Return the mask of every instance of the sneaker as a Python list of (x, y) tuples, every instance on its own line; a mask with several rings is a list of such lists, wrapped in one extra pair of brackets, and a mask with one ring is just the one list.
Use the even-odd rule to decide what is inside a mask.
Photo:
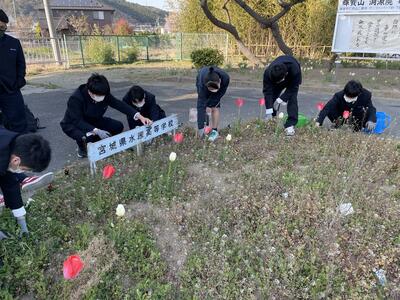
[(4, 197), (1, 193), (0, 195), (0, 207), (4, 207), (5, 205)]
[(295, 135), (295, 131), (294, 126), (289, 126), (291, 127), (287, 127), (285, 130), (286, 134), (286, 136), (293, 136)]
[(86, 158), (87, 156), (87, 151), (78, 147), (77, 150), (77, 154), (78, 158)]
[(209, 134), (208, 139), (208, 141), (214, 142), (219, 136), (219, 135), (218, 131), (214, 130), (211, 130), (213, 131)]
[(24, 192), (35, 190), (44, 187), (48, 185), (53, 181), (54, 177), (54, 176), (53, 172), (50, 172), (40, 176), (34, 176), (28, 177), (23, 180), (21, 184), (21, 190)]

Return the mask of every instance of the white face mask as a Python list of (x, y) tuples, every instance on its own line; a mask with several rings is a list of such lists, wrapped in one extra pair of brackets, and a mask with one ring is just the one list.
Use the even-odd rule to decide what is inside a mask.
[(357, 101), (358, 97), (351, 98), (345, 95), (344, 94), (344, 98), (347, 103), (353, 103)]
[(142, 102), (134, 103), (135, 106), (139, 108), (143, 107), (145, 105), (145, 101), (143, 100)]
[(93, 93), (89, 92), (90, 97), (96, 102), (101, 102), (105, 99), (105, 95), (101, 96), (92, 94)]

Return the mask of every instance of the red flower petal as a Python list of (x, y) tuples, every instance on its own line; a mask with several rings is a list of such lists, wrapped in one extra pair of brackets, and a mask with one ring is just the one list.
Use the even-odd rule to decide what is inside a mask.
[(343, 117), (344, 119), (348, 119), (350, 115), (350, 112), (348, 111), (344, 111), (343, 113)]
[(206, 126), (204, 129), (204, 133), (207, 134), (209, 134), (212, 130), (213, 129), (209, 126)]
[(265, 104), (265, 99), (264, 98), (260, 98), (259, 100), (259, 104), (260, 106), (264, 106)]
[(240, 108), (241, 107), (244, 105), (244, 99), (240, 98), (236, 99), (235, 102), (236, 106)]
[(318, 102), (320, 103), (317, 103), (317, 107), (318, 111), (322, 111), (325, 105), (326, 104), (322, 102)]
[(84, 265), (81, 259), (78, 255), (71, 255), (64, 261), (63, 266), (63, 272), (64, 278), (68, 280), (73, 279), (78, 276), (82, 269), (83, 269)]
[(176, 133), (173, 137), (174, 142), (177, 143), (182, 143), (183, 141), (184, 136), (183, 133)]
[(111, 165), (106, 165), (103, 170), (103, 179), (110, 179), (114, 175), (116, 171), (114, 167)]

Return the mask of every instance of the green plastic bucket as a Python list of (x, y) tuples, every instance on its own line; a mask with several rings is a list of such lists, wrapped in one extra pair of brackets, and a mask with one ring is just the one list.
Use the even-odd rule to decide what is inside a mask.
[[(296, 125), (297, 128), (305, 127), (310, 121), (309, 118), (307, 118), (304, 114), (300, 113), (298, 115), (298, 123)], [(284, 121), (286, 122), (288, 116), (285, 113)]]

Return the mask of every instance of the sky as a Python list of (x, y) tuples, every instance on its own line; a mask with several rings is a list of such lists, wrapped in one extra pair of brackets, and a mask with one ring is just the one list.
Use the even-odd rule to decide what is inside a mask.
[(157, 7), (163, 9), (167, 9), (166, 5), (166, 1), (164, 0), (129, 0), (127, 1), (137, 3), (143, 5), (144, 5)]

